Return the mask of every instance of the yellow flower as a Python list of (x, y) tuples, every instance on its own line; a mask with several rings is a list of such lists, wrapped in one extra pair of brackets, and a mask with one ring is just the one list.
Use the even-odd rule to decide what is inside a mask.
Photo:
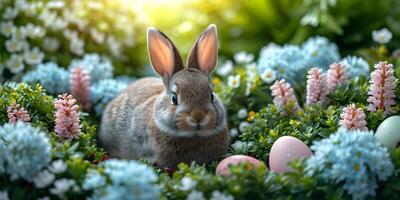
[(222, 82), (221, 81), (220, 79), (216, 77), (217, 78), (213, 78), (212, 81), (212, 82), (214, 85), (218, 85)]
[(248, 116), (247, 120), (251, 122), (251, 120), (252, 122), (256, 113), (254, 111), (250, 111), (248, 114)]

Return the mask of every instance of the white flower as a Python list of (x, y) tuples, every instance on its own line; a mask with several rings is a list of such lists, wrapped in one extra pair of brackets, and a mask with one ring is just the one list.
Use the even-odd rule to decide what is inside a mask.
[(62, 160), (60, 159), (52, 162), (50, 167), (49, 167), (52, 172), (56, 174), (63, 173), (67, 168), (67, 164)]
[(53, 24), (57, 17), (57, 14), (54, 12), (47, 9), (43, 10), (39, 16), (39, 18), (43, 23), (46, 27), (50, 27)]
[(213, 191), (210, 200), (234, 200), (234, 197), (233, 196), (228, 194), (224, 194), (223, 192), (217, 191)]
[(90, 31), (91, 36), (94, 40), (96, 43), (101, 44), (104, 42), (105, 38), (105, 34), (101, 32), (94, 28), (91, 28)]
[(25, 34), (30, 38), (38, 38), (42, 37), (46, 34), (46, 30), (40, 26), (35, 26), (34, 24), (30, 23), (29, 23), (23, 27), (24, 29)]
[(24, 56), (24, 59), (27, 64), (34, 65), (39, 64), (43, 61), (44, 57), (44, 53), (40, 51), (37, 47), (35, 47), (30, 51), (26, 51), (23, 56)]
[(252, 83), (250, 82), (246, 82), (245, 95), (245, 96), (249, 96), (251, 91)]
[(238, 140), (236, 141), (232, 144), (231, 145), (231, 146), (235, 152), (241, 152), (245, 144), (246, 143), (239, 140)]
[(241, 78), (239, 74), (235, 76), (232, 75), (228, 77), (228, 86), (232, 88), (238, 88), (240, 85), (240, 80)]
[(36, 175), (33, 180), (34, 183), (37, 188), (44, 188), (51, 184), (54, 180), (55, 179), (55, 175), (47, 170), (43, 170)]
[(239, 126), (239, 130), (240, 132), (244, 132), (245, 128), (249, 126), (251, 124), (249, 122), (245, 121), (244, 121), (240, 123)]
[(5, 189), (4, 191), (0, 191), (0, 200), (9, 200), (8, 193)]
[(244, 64), (249, 63), (253, 61), (254, 57), (252, 54), (244, 52), (245, 51), (240, 51), (242, 52), (239, 52), (234, 55), (234, 59), (236, 63), (240, 64)]
[(276, 72), (274, 70), (270, 69), (266, 69), (261, 75), (261, 77), (262, 81), (263, 81), (268, 84), (271, 84), (276, 78)]
[(66, 28), (68, 24), (68, 21), (64, 20), (63, 18), (57, 17), (55, 18), (54, 19), (53, 23), (50, 24), (50, 29), (58, 31), (58, 30), (62, 30)]
[(15, 27), (15, 29), (13, 31), (12, 38), (14, 38), (18, 40), (24, 40), (26, 37), (26, 32), (23, 26), (19, 27)]
[(181, 179), (181, 183), (180, 190), (184, 191), (188, 191), (192, 189), (197, 186), (197, 181), (196, 181), (189, 177), (184, 177)]
[(239, 119), (243, 119), (246, 118), (248, 113), (246, 109), (244, 108), (243, 108), (238, 111), (238, 115)]
[(235, 137), (238, 136), (239, 133), (237, 129), (233, 128), (231, 129), (230, 129), (229, 133), (231, 137)]
[(117, 41), (114, 37), (110, 36), (107, 39), (107, 44), (113, 56), (118, 57), (121, 55), (121, 43)]
[(84, 41), (78, 38), (76, 39), (74, 39), (70, 41), (70, 43), (69, 47), (71, 52), (77, 55), (82, 55), (84, 52)]
[(15, 27), (12, 21), (7, 21), (9, 22), (3, 22), (0, 24), (1, 30), (1, 32), (4, 36), (9, 37), (11, 36), (14, 31)]
[(46, 7), (52, 9), (59, 8), (63, 8), (65, 6), (65, 2), (61, 1), (54, 0), (56, 1), (51, 1), (46, 4)]
[(60, 197), (62, 196), (68, 191), (76, 186), (76, 184), (75, 180), (71, 179), (70, 179), (62, 178), (64, 179), (60, 179), (54, 182), (54, 188), (51, 188), (49, 192)]
[(194, 190), (190, 192), (186, 199), (187, 200), (206, 200), (203, 193), (199, 191)]
[(23, 62), (22, 56), (21, 56), (17, 54), (12, 54), (10, 59), (6, 62), (6, 66), (11, 72), (15, 74), (21, 72), (24, 68), (25, 66)]
[(12, 38), (8, 40), (5, 43), (6, 49), (11, 53), (18, 52), (22, 50), (24, 46), (24, 41), (22, 40), (18, 40), (14, 38)]
[(225, 76), (229, 74), (229, 73), (233, 71), (233, 62), (229, 60), (224, 63), (216, 70), (217, 74), (221, 76)]
[(6, 19), (14, 19), (18, 14), (18, 10), (12, 7), (7, 7), (3, 14), (3, 18)]
[(47, 37), (43, 40), (43, 48), (47, 51), (53, 52), (57, 50), (59, 48), (60, 44), (60, 43), (57, 38)]
[(378, 43), (383, 44), (388, 43), (392, 38), (392, 33), (386, 28), (385, 28), (378, 30), (374, 30), (372, 33), (373, 40)]

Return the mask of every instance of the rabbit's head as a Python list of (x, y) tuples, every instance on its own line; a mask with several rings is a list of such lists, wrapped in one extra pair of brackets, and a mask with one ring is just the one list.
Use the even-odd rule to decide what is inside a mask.
[(154, 28), (149, 28), (147, 32), (149, 57), (154, 70), (157, 73), (162, 77), (165, 89), (157, 99), (154, 106), (154, 116), (157, 127), (163, 132), (178, 137), (204, 137), (214, 135), (219, 133), (226, 128), (226, 115), (224, 107), (217, 96), (212, 90), (212, 85), (210, 81), (210, 75), (217, 63), (217, 34), (215, 25), (210, 25), (199, 37), (191, 49), (186, 68), (184, 66), (182, 59), (175, 46), (167, 36)]

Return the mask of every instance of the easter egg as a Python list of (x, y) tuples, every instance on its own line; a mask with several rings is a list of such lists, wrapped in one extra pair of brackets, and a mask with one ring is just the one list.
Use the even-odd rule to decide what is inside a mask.
[(390, 150), (394, 149), (399, 146), (400, 146), (400, 116), (391, 116), (383, 121), (379, 126), (376, 131), (375, 136), (382, 144)]
[(252, 164), (256, 167), (260, 165), (262, 163), (261, 161), (249, 156), (243, 155), (232, 155), (234, 156), (230, 156), (222, 160), (218, 165), (216, 169), (216, 175), (228, 176), (230, 174), (229, 169), (229, 165), (238, 165), (239, 163), (243, 163), (247, 162)]
[(311, 157), (312, 153), (308, 146), (298, 139), (294, 137), (288, 136), (282, 136), (275, 141), (270, 151), (269, 160), (270, 171), (281, 172), (289, 172), (290, 168), (288, 167), (288, 163), (300, 158), (307, 157)]

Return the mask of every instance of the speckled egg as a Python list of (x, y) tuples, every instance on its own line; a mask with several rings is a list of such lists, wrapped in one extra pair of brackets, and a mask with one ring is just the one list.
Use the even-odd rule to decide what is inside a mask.
[(390, 150), (395, 149), (395, 148), (400, 146), (400, 116), (391, 116), (383, 121), (379, 126), (376, 131), (375, 136), (380, 142)]
[(230, 174), (229, 169), (229, 165), (236, 165), (240, 163), (244, 163), (247, 162), (252, 164), (256, 167), (260, 165), (263, 162), (252, 157), (244, 155), (232, 155), (234, 156), (230, 156), (222, 160), (218, 165), (216, 169), (216, 175), (228, 176)]
[(271, 171), (278, 172), (289, 172), (290, 168), (288, 167), (288, 163), (300, 158), (307, 157), (311, 157), (312, 153), (308, 146), (298, 139), (294, 137), (288, 136), (282, 136), (275, 141), (270, 151), (269, 162), (269, 166)]

